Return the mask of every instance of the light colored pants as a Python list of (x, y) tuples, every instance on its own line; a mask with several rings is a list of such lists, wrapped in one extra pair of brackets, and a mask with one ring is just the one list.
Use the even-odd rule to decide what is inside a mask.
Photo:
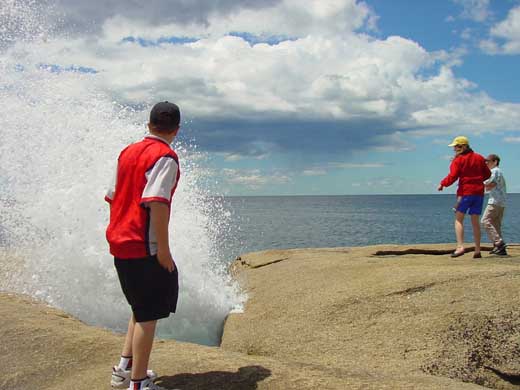
[(495, 245), (502, 241), (502, 235), (501, 226), (505, 207), (500, 206), (492, 204), (488, 204), (484, 212), (482, 217), (481, 222), (484, 227), (486, 231), (490, 241)]

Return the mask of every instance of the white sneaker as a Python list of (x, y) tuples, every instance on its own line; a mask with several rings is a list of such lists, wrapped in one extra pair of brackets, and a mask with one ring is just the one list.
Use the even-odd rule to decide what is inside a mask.
[[(141, 390), (167, 390), (167, 389), (157, 385), (153, 383), (153, 381), (149, 378), (147, 379), (145, 379), (141, 384)], [(130, 388), (127, 390), (131, 390)]]
[[(124, 370), (116, 366), (113, 366), (112, 371), (111, 386), (115, 388), (122, 389), (128, 389), (130, 384), (131, 374), (131, 370)], [(148, 378), (152, 381), (157, 378), (157, 374), (151, 370), (147, 370), (147, 374)]]

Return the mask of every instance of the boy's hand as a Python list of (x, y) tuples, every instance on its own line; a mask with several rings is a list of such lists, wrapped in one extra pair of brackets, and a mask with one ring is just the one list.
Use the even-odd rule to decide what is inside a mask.
[(165, 251), (160, 251), (157, 253), (157, 257), (160, 265), (169, 272), (173, 272), (176, 266), (172, 256), (169, 250)]
[(445, 188), (441, 185), (438, 186), (438, 191), (443, 191), (443, 188)]

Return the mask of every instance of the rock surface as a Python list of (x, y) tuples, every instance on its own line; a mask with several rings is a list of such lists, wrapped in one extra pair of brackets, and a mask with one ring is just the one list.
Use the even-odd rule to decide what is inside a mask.
[[(268, 251), (248, 254), (236, 260), (232, 268), (250, 292), (245, 314), (230, 314), (226, 323), (221, 347), (226, 350), (271, 357), (281, 360), (322, 366), (359, 374), (364, 372), (379, 376), (382, 385), (397, 378), (415, 381), (417, 388), (428, 388), (419, 384), (429, 373), (439, 380), (446, 378), (502, 389), (520, 389), (520, 246), (509, 246), (510, 257), (490, 256), (483, 251), (483, 259), (473, 260), (471, 252), (455, 260), (449, 257), (450, 247), (445, 245), (422, 245), (411, 247), (386, 246), (375, 247)], [(389, 256), (375, 256), (375, 254), (395, 253)], [(452, 388), (463, 388), (460, 381)], [(437, 255), (425, 255), (428, 251)]]
[[(453, 261), (448, 255), (407, 254), (375, 257), (376, 250), (403, 251), (411, 247), (379, 246), (362, 248), (312, 249), (261, 252), (245, 255), (235, 262), (233, 269), (250, 296), (244, 314), (231, 314), (225, 324), (222, 346), (217, 348), (165, 340), (157, 340), (152, 356), (152, 366), (161, 375), (157, 383), (171, 389), (481, 389), (481, 385), (501, 389), (518, 389), (520, 376), (520, 320), (519, 315), (520, 247), (509, 247), (509, 258), (488, 257), (476, 261), (468, 254)], [(109, 389), (110, 368), (119, 355), (124, 336), (102, 329), (88, 326), (60, 311), (23, 297), (0, 292), (0, 388), (12, 390), (49, 389), (58, 390)], [(447, 249), (445, 245), (413, 246), (419, 249)]]

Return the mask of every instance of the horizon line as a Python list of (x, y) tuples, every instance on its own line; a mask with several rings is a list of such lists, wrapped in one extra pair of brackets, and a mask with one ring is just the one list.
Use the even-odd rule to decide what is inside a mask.
[[(276, 195), (272, 194), (246, 195), (209, 195), (212, 197), (304, 197), (317, 196), (315, 197), (323, 196), (327, 196), (331, 197), (336, 196), (336, 197), (347, 196), (418, 196), (427, 195), (450, 196), (457, 195), (454, 193), (414, 193), (392, 194), (384, 194), (386, 193), (376, 194), (373, 193), (369, 194), (280, 194)], [(507, 195), (519, 195), (520, 192), (510, 192), (512, 193), (507, 193)]]

